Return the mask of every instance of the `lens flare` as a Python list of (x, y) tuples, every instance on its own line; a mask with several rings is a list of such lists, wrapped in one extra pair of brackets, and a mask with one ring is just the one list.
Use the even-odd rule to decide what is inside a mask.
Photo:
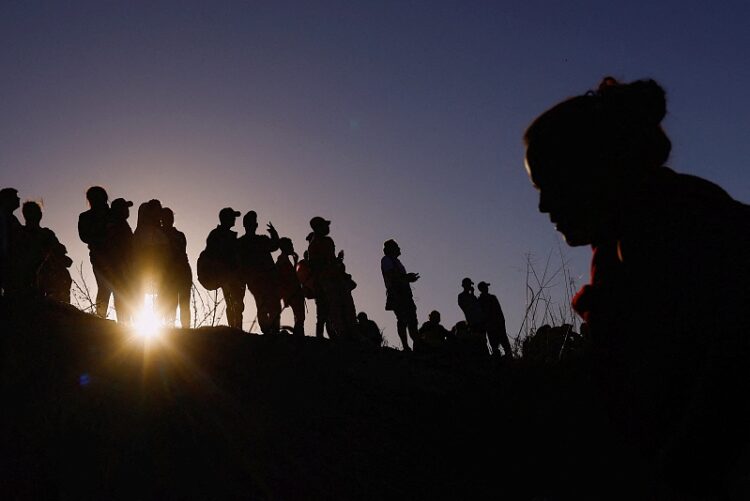
[(154, 303), (154, 294), (145, 294), (144, 301), (142, 306), (135, 314), (133, 322), (133, 328), (136, 335), (146, 340), (152, 339), (158, 336), (162, 327), (161, 322), (155, 310)]

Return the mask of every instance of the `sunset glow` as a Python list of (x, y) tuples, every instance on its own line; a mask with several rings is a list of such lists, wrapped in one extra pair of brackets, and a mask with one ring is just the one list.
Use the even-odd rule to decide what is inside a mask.
[(135, 313), (133, 324), (133, 329), (136, 336), (145, 340), (150, 340), (158, 337), (162, 329), (162, 324), (156, 313), (154, 305), (154, 294), (145, 294), (143, 304), (139, 310)]

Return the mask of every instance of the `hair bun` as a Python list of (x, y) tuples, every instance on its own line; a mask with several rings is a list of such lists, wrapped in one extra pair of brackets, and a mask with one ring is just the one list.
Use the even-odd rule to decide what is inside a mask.
[(652, 79), (640, 80), (626, 84), (621, 84), (612, 77), (605, 77), (600, 84), (598, 91), (609, 112), (628, 123), (637, 126), (658, 126), (666, 114), (666, 98), (664, 89)]

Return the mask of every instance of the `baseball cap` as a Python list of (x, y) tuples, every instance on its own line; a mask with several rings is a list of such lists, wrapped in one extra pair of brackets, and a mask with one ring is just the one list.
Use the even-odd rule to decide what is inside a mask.
[(119, 207), (131, 207), (135, 204), (132, 201), (128, 201), (123, 198), (117, 198), (111, 202), (111, 206), (112, 208)]
[(219, 218), (221, 219), (227, 217), (238, 217), (242, 214), (240, 212), (228, 207), (221, 209), (219, 213)]

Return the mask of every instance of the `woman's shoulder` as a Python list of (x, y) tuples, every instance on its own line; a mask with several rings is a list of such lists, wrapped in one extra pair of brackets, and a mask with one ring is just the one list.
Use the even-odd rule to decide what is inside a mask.
[(701, 177), (689, 174), (679, 173), (667, 167), (663, 167), (656, 170), (654, 174), (649, 178), (649, 182), (651, 195), (664, 201), (678, 204), (684, 207), (697, 206), (706, 210), (713, 208), (736, 208), (735, 205), (740, 203), (735, 200), (719, 185)]

